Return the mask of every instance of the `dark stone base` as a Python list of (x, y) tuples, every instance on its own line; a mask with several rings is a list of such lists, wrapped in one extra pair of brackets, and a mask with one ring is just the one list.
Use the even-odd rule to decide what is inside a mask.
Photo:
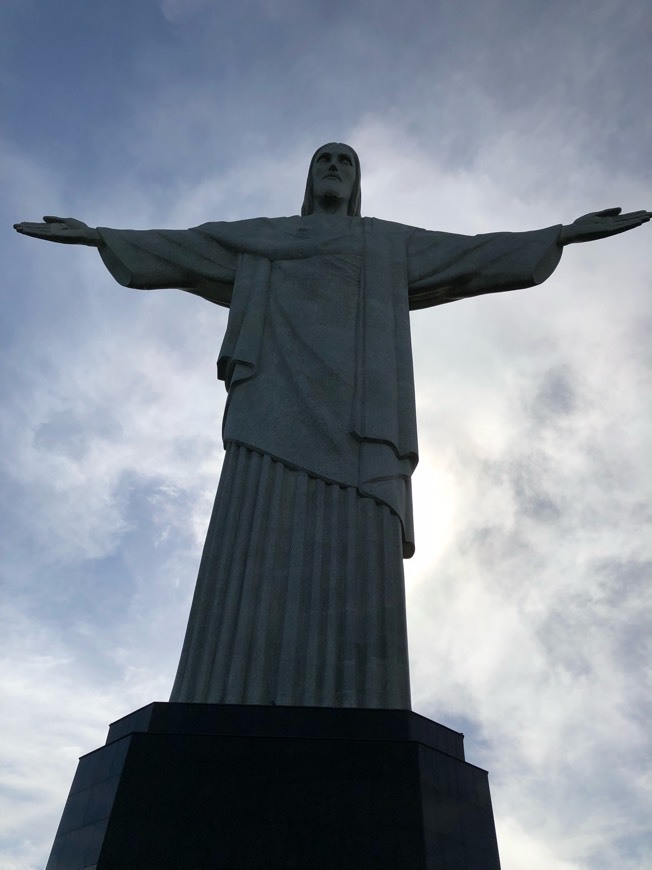
[(298, 868), (302, 870), (386, 868), (406, 870), (500, 870), (487, 773), (465, 762), (461, 735), (409, 711), (153, 703), (111, 725), (105, 746), (81, 758), (46, 870), (141, 870), (236, 870), (240, 868)]

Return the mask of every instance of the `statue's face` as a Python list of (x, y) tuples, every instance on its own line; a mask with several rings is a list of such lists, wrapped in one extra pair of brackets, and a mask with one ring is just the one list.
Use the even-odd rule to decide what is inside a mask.
[(347, 202), (351, 199), (356, 176), (355, 160), (352, 151), (346, 145), (339, 144), (335, 145), (329, 145), (319, 150), (313, 162), (312, 169), (313, 196), (317, 199), (333, 197)]

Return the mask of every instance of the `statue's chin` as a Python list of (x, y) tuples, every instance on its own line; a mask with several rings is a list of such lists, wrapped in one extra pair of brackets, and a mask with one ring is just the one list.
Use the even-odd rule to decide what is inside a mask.
[(341, 198), (338, 191), (334, 188), (329, 188), (324, 191), (323, 196), (325, 200), (333, 202)]
[(343, 206), (346, 206), (346, 200), (342, 197), (341, 192), (335, 189), (329, 189), (320, 192), (315, 199), (315, 204), (320, 203), (320, 207), (316, 208), (316, 210), (328, 213), (333, 212), (340, 212)]

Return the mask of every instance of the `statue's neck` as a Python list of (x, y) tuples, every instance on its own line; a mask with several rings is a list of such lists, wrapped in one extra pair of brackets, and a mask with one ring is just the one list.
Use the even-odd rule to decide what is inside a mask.
[(314, 214), (347, 216), (348, 212), (348, 201), (337, 197), (333, 196), (331, 197), (321, 197), (315, 200), (314, 205)]

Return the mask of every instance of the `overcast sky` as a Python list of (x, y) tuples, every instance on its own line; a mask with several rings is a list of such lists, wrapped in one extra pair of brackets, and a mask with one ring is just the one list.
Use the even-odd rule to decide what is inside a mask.
[[(154, 700), (168, 699), (222, 458), (220, 433), (224, 386), (215, 379), (215, 361), (227, 318), (224, 310), (183, 292), (135, 292), (115, 285), (94, 250), (51, 245), (15, 235), (10, 224), (55, 213), (115, 227), (186, 227), (208, 221), (298, 213), (309, 157), (324, 141), (345, 141), (362, 156), (362, 213), (418, 226), (467, 233), (540, 228), (607, 207), (652, 208), (652, 6), (648, 0), (332, 0), (92, 0), (3, 0), (0, 10), (2, 275), (0, 465), (2, 539), (2, 785), (0, 865), (4, 870), (40, 868), (45, 864), (79, 757), (103, 744), (110, 722)], [(541, 287), (423, 310), (412, 315), (421, 453), (415, 480), (417, 554), (406, 566), (414, 710), (466, 734), (467, 760), (489, 771), (503, 870), (639, 870), (651, 861), (650, 684), (652, 229), (649, 225), (612, 239), (566, 249), (558, 271)]]

